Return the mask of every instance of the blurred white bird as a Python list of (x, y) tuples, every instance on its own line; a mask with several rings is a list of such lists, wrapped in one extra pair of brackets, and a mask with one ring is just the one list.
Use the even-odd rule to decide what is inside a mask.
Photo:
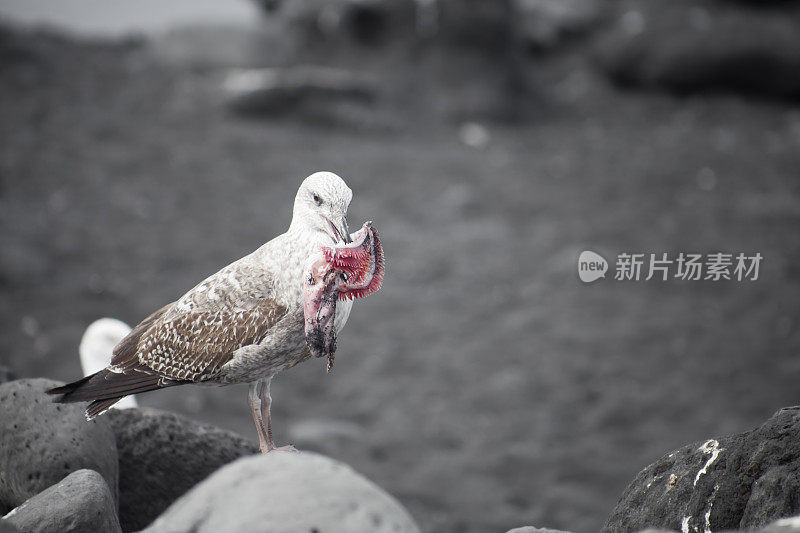
[[(122, 321), (112, 318), (102, 318), (95, 321), (87, 327), (80, 343), (79, 350), (81, 365), (84, 376), (89, 376), (109, 366), (113, 349), (132, 329)], [(125, 397), (112, 407), (122, 409), (139, 407), (136, 399), (134, 395)]]

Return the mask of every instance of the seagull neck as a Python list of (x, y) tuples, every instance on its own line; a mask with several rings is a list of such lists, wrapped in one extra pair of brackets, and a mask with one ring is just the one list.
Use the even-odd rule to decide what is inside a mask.
[(286, 233), (286, 236), (293, 242), (306, 244), (309, 247), (315, 247), (321, 244), (329, 244), (330, 238), (327, 233), (324, 232), (304, 224), (293, 221)]

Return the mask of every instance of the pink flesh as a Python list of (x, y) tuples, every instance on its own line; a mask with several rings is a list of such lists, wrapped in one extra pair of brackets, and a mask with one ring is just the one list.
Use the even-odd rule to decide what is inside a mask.
[(363, 297), (378, 290), (382, 284), (384, 272), (384, 259), (382, 247), (376, 230), (367, 222), (360, 230), (353, 235), (353, 242), (349, 244), (340, 243), (331, 247), (322, 247), (321, 253), (313, 262), (307, 273), (304, 288), (304, 311), (306, 339), (311, 352), (315, 357), (328, 357), (328, 371), (332, 367), (336, 348), (335, 313), (338, 297), (350, 299)]
[(344, 271), (347, 275), (347, 281), (338, 287), (339, 296), (348, 299), (360, 298), (379, 290), (382, 285), (384, 273), (384, 259), (382, 247), (377, 231), (368, 221), (359, 231), (354, 234), (353, 244), (332, 247), (323, 247), (323, 254), (326, 260), (333, 268)]

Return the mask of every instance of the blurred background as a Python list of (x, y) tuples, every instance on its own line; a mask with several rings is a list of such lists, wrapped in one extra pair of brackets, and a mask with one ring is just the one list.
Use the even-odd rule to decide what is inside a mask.
[[(303, 0), (155, 2), (3, 0), (0, 5), (0, 362), (20, 376), (44, 376), (69, 381), (81, 376), (77, 347), (86, 325), (105, 315), (133, 324), (215, 271), (287, 229), (296, 188), (305, 176), (321, 168), (339, 173), (352, 187), (351, 227), (373, 219), (382, 236), (388, 263), (383, 291), (358, 302), (339, 341), (335, 370), (326, 376), (323, 360), (310, 361), (278, 376), (272, 386), (276, 441), (344, 460), (399, 498), (427, 532), (487, 532), (529, 524), (582, 532), (597, 531), (634, 473), (665, 453), (690, 442), (752, 429), (781, 407), (800, 403), (800, 12), (794, 2), (713, 0)], [(588, 248), (613, 261), (618, 253), (760, 252), (764, 258), (757, 282), (579, 281), (577, 255)], [(170, 410), (256, 438), (244, 386), (181, 387), (139, 396), (141, 405)]]

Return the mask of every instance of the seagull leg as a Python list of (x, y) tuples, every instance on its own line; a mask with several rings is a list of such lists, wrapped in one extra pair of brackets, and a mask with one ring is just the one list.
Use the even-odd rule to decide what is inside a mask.
[(251, 382), (248, 395), (248, 401), (256, 427), (259, 438), (261, 453), (267, 453), (275, 448), (271, 433), (271, 427), (269, 418), (271, 398), (269, 392), (271, 377)]
[(278, 448), (273, 443), (270, 415), (271, 398), (270, 391), (271, 376), (254, 382), (250, 384), (248, 399), (258, 434), (260, 443), (260, 449), (263, 454), (268, 453), (274, 450), (283, 451), (298, 451), (292, 446), (285, 446)]

